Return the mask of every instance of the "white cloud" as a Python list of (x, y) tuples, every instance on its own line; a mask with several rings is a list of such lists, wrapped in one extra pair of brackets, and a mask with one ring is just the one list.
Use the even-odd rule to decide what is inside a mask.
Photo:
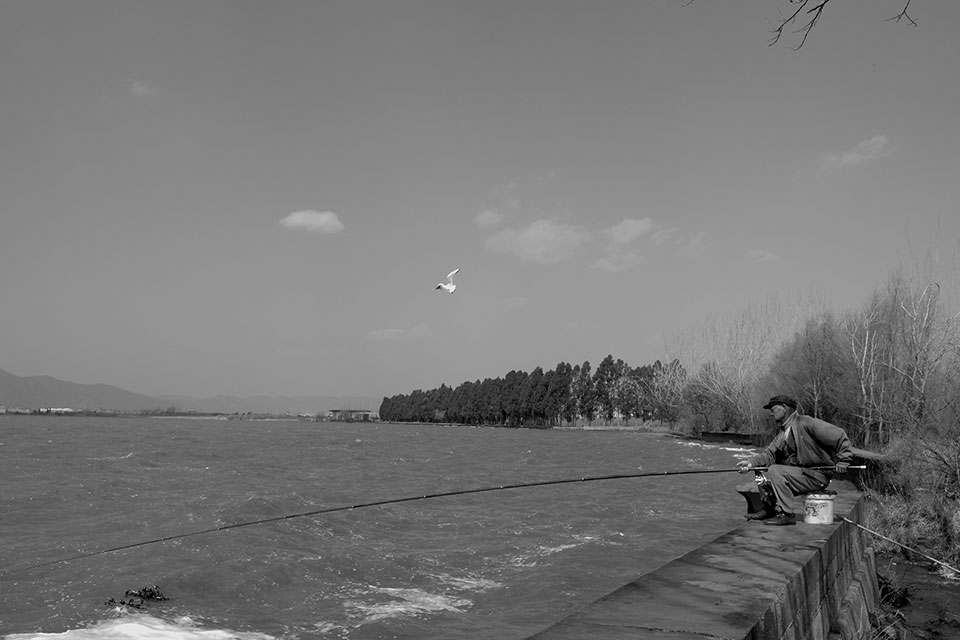
[(290, 213), (280, 221), (282, 225), (290, 229), (322, 233), (336, 233), (343, 230), (344, 226), (339, 219), (336, 213), (329, 211), (321, 212), (309, 210)]
[(583, 227), (568, 224), (549, 219), (539, 219), (521, 229), (507, 228), (501, 230), (487, 240), (486, 246), (496, 251), (513, 254), (525, 261), (541, 263), (555, 263), (572, 257), (586, 244), (592, 240), (592, 234)]
[(639, 252), (633, 251), (623, 251), (619, 252), (611, 252), (597, 260), (592, 266), (592, 268), (610, 272), (619, 272), (637, 266), (646, 262), (646, 259)]
[(425, 336), (429, 333), (429, 327), (424, 323), (420, 323), (410, 329), (407, 333), (408, 336), (412, 338), (417, 338)]
[(663, 229), (653, 232), (650, 239), (653, 244), (660, 245), (672, 239), (679, 231), (677, 228), (669, 228), (667, 229)]
[(887, 148), (890, 139), (883, 135), (877, 135), (869, 139), (860, 142), (851, 150), (845, 152), (824, 154), (821, 158), (820, 165), (822, 170), (829, 172), (858, 167), (889, 155)]
[(157, 93), (157, 89), (154, 87), (144, 82), (137, 80), (132, 80), (127, 83), (128, 88), (136, 97), (146, 97), (154, 95)]
[(702, 232), (690, 238), (678, 241), (679, 248), (678, 252), (681, 256), (689, 258), (694, 258), (700, 255), (704, 251), (706, 237), (706, 233)]
[(780, 260), (778, 255), (766, 249), (752, 249), (747, 252), (747, 257), (753, 260), (761, 262), (776, 262)]
[(367, 339), (378, 341), (387, 341), (399, 339), (404, 333), (402, 329), (390, 328), (392, 329), (378, 329), (370, 331), (367, 335)]
[(616, 225), (607, 229), (603, 233), (610, 241), (611, 245), (625, 245), (634, 241), (644, 235), (652, 231), (654, 224), (653, 220), (648, 217), (639, 220), (627, 218)]
[[(689, 258), (698, 256), (703, 252), (707, 238), (705, 233), (690, 236), (683, 233), (677, 228), (660, 228), (651, 217), (625, 218), (612, 226), (596, 228), (574, 224), (557, 217), (547, 217), (542, 212), (527, 217), (516, 192), (521, 188), (515, 183), (509, 183), (494, 190), (495, 205), (489, 206), (474, 217), (473, 223), (488, 234), (484, 245), (487, 249), (515, 256), (523, 261), (546, 264), (561, 262), (582, 254), (589, 249), (594, 255), (589, 258), (590, 268), (610, 272), (619, 272), (645, 264), (657, 257), (666, 258), (668, 254)], [(532, 222), (513, 222), (524, 217)]]
[(498, 226), (505, 216), (495, 209), (486, 209), (474, 218), (474, 223), (481, 228), (490, 228)]
[(609, 242), (604, 251), (604, 255), (593, 264), (592, 268), (613, 272), (619, 272), (644, 263), (645, 259), (639, 251), (627, 248), (629, 245), (653, 230), (655, 225), (652, 219), (647, 217), (639, 220), (628, 218), (613, 226), (603, 230), (602, 235), (607, 238)]

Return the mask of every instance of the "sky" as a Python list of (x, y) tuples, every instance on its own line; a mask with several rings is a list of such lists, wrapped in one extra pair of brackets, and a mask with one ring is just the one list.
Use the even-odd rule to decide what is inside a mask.
[[(662, 359), (670, 336), (773, 296), (815, 291), (837, 309), (857, 308), (913, 250), (956, 249), (960, 236), (960, 6), (956, 0), (913, 0), (909, 10), (917, 25), (893, 21), (904, 0), (831, 1), (803, 47), (791, 29), (771, 47), (772, 26), (790, 6), (785, 0), (622, 0), (379, 0), (242, 2), (162, 0), (0, 0), (0, 369), (22, 376), (47, 375), (77, 383), (104, 383), (147, 395), (390, 396), (567, 363), (597, 365), (608, 354), (636, 367)], [(434, 287), (459, 266), (454, 295)]]

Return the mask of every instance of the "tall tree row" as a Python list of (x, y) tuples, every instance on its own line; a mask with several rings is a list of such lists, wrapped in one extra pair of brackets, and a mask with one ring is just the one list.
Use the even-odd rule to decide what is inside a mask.
[(623, 361), (608, 354), (594, 372), (588, 360), (578, 366), (563, 362), (545, 373), (539, 365), (530, 372), (512, 370), (503, 377), (463, 383), (452, 389), (444, 385), (428, 391), (419, 390), (383, 399), (379, 412), (381, 420), (397, 422), (449, 422), (462, 424), (544, 428), (592, 422), (598, 418), (605, 422), (654, 419), (671, 421), (676, 414), (679, 390), (669, 393), (666, 386), (658, 385), (658, 377), (665, 370), (675, 372), (681, 369), (678, 362), (665, 366), (658, 361), (651, 365), (632, 368)]

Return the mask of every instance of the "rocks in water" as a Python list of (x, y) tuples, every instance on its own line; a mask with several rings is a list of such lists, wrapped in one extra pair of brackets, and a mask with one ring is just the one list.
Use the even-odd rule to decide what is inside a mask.
[(156, 585), (152, 586), (148, 586), (136, 591), (132, 591), (130, 590), (126, 591), (125, 595), (137, 597), (143, 599), (162, 601), (169, 600), (160, 590)]
[(160, 601), (169, 600), (160, 590), (156, 585), (144, 587), (138, 590), (127, 590), (124, 595), (130, 598), (117, 600), (113, 598), (109, 598), (105, 603), (108, 606), (126, 606), (138, 609), (143, 608), (147, 600)]

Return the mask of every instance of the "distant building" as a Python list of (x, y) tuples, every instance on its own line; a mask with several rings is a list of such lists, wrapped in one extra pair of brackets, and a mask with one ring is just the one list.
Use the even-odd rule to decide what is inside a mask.
[(368, 422), (373, 420), (373, 412), (369, 410), (341, 409), (333, 409), (328, 411), (329, 420), (339, 422)]

